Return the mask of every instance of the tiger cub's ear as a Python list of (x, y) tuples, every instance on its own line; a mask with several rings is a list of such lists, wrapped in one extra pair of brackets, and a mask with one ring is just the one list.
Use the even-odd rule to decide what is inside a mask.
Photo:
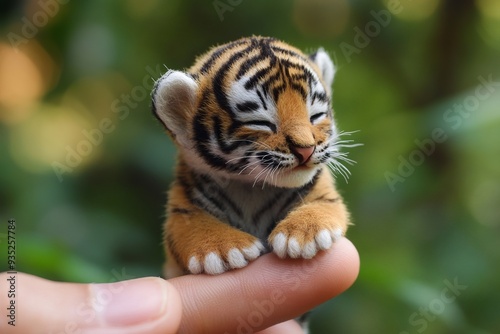
[(323, 48), (319, 48), (319, 49), (308, 57), (318, 66), (323, 80), (329, 93), (331, 93), (332, 86), (334, 78), (335, 72), (335, 67), (329, 55)]
[(170, 70), (157, 81), (152, 94), (152, 108), (155, 115), (163, 124), (177, 142), (185, 145), (185, 141), (188, 137), (186, 131), (191, 116), (195, 113), (196, 103), (197, 84), (190, 75), (180, 71)]

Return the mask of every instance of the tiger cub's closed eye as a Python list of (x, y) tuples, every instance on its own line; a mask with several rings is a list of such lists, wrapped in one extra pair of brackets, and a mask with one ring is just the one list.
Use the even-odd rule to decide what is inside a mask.
[(313, 114), (310, 118), (310, 122), (313, 124), (315, 124), (315, 122), (326, 117), (327, 113), (328, 112), (320, 112)]
[(246, 127), (251, 128), (255, 130), (262, 131), (270, 131), (274, 133), (278, 132), (277, 131), (276, 125), (270, 122), (262, 120), (256, 120), (252, 121), (248, 121), (243, 123)]

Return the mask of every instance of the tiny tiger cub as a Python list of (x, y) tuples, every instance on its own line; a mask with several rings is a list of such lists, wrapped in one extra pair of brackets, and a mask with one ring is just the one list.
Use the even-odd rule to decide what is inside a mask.
[(163, 275), (168, 278), (191, 273), (220, 274), (229, 270), (244, 267), (264, 253), (272, 251), (282, 258), (313, 258), (319, 251), (329, 249), (335, 241), (345, 235), (349, 222), (349, 214), (343, 201), (336, 189), (328, 167), (346, 177), (349, 172), (342, 162), (352, 162), (340, 148), (353, 146), (336, 127), (331, 106), (332, 85), (335, 69), (329, 55), (321, 48), (311, 55), (306, 55), (299, 50), (274, 38), (252, 36), (213, 48), (198, 58), (193, 66), (186, 71), (170, 70), (157, 81), (152, 94), (152, 107), (154, 115), (163, 124), (178, 148), (178, 160), (175, 179), (169, 192), (167, 218), (164, 227), (164, 244), (167, 257)]

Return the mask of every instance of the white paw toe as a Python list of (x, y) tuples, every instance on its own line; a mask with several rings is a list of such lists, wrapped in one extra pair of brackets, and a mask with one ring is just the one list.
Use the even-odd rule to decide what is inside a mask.
[(224, 272), (225, 268), (224, 264), (222, 260), (216, 253), (212, 252), (207, 255), (206, 256), (204, 262), (204, 268), (206, 273), (214, 275), (215, 274), (220, 274)]
[(328, 230), (324, 229), (325, 230), (321, 230), (315, 237), (315, 240), (318, 246), (321, 250), (325, 250), (330, 248), (332, 245), (332, 236)]
[(278, 233), (274, 238), (272, 242), (273, 251), (281, 258), (285, 258), (287, 251), (287, 240), (286, 236), (282, 233)]
[(343, 237), (343, 232), (341, 228), (336, 228), (338, 229), (335, 229), (332, 233), (333, 240), (336, 241)]
[(290, 238), (289, 238), (287, 247), (288, 255), (292, 258), (296, 258), (300, 257), (301, 253), (301, 248), (298, 241), (293, 237), (292, 237)]
[(188, 264), (188, 268), (191, 273), (193, 274), (197, 274), (201, 273), (203, 269), (200, 263), (195, 256), (192, 256), (189, 260)]
[(228, 252), (227, 259), (227, 260), (231, 268), (240, 268), (245, 267), (248, 263), (245, 259), (244, 255), (237, 248), (233, 248)]
[(304, 247), (302, 251), (301, 256), (306, 259), (310, 259), (314, 257), (316, 255), (317, 251), (316, 245), (315, 241), (309, 241)]
[(247, 260), (253, 260), (260, 256), (260, 252), (264, 250), (264, 246), (262, 244), (258, 239), (257, 241), (255, 241), (253, 245), (247, 248), (242, 249), (241, 251), (244, 255)]

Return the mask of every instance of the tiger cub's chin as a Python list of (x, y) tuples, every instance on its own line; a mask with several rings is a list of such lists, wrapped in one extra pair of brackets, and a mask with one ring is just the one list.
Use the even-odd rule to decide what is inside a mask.
[(283, 188), (299, 188), (311, 182), (318, 173), (322, 167), (306, 167), (300, 166), (289, 170), (283, 171), (278, 175), (270, 180), (266, 182), (276, 187)]

